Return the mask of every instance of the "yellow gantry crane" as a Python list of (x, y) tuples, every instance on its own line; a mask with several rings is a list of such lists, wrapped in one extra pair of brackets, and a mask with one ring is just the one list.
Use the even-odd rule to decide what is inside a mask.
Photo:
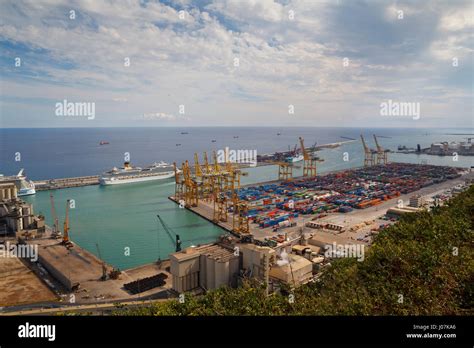
[(275, 164), (279, 166), (278, 176), (278, 180), (283, 181), (287, 181), (292, 179), (293, 177), (293, 171), (292, 173), (293, 166), (292, 164), (285, 162), (275, 162)]
[(388, 163), (388, 154), (389, 150), (384, 150), (380, 145), (375, 134), (373, 135), (377, 150), (377, 154), (376, 161), (377, 164), (382, 164), (384, 165)]
[(249, 234), (249, 224), (247, 216), (248, 208), (246, 202), (239, 200), (238, 191), (240, 189), (241, 175), (244, 175), (240, 169), (234, 165), (226, 158), (225, 163), (219, 163), (215, 150), (212, 157), (213, 162), (211, 164), (205, 151), (203, 155), (203, 164), (199, 164), (199, 157), (197, 153), (194, 154), (194, 173), (192, 173), (188, 160), (184, 162), (180, 171), (174, 163), (176, 181), (175, 196), (177, 201), (184, 199), (186, 207), (197, 207), (200, 199), (209, 201), (213, 200), (213, 222), (227, 222), (229, 208), (232, 204), (233, 212), (233, 220), (232, 225), (233, 231), (239, 234)]
[(368, 147), (362, 134), (360, 135), (364, 150), (364, 166), (371, 166), (375, 164), (375, 159), (374, 159), (376, 152)]
[(189, 166), (189, 162), (186, 160), (182, 167), (184, 182), (184, 197), (186, 207), (197, 207), (199, 199), (198, 198), (198, 185), (196, 181), (192, 177), (191, 170)]
[(203, 154), (203, 164), (201, 168), (202, 176), (202, 188), (201, 192), (202, 196), (206, 201), (210, 201), (213, 199), (212, 194), (214, 184), (215, 176), (213, 172), (213, 170), (209, 163), (207, 154), (205, 151)]
[(175, 182), (175, 200), (178, 202), (184, 199), (184, 179), (182, 175), (182, 170), (179, 170), (179, 169), (174, 161), (173, 166), (174, 164)]
[(313, 157), (306, 149), (304, 145), (304, 139), (300, 136), (299, 139), (304, 160), (303, 175), (304, 176), (311, 177), (315, 177), (317, 174), (317, 162), (321, 162), (324, 161), (316, 157)]

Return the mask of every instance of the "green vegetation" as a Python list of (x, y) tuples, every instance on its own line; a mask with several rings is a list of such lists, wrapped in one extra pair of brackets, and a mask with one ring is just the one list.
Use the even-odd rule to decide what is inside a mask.
[[(474, 274), (474, 250), (473, 246), (474, 216), (474, 185), (469, 190), (461, 194), (442, 207), (437, 208), (431, 213), (425, 212), (405, 217), (397, 224), (381, 232), (376, 238), (371, 248), (366, 250), (365, 261), (359, 262), (355, 259), (342, 259), (334, 261), (331, 267), (326, 269), (318, 282), (300, 287), (294, 293), (294, 303), (290, 304), (287, 296), (279, 295), (265, 296), (262, 288), (247, 284), (238, 289), (221, 288), (199, 297), (187, 295), (184, 305), (175, 300), (149, 307), (128, 310), (125, 314), (134, 315), (460, 315), (473, 313)], [(404, 298), (400, 304), (401, 294)]]

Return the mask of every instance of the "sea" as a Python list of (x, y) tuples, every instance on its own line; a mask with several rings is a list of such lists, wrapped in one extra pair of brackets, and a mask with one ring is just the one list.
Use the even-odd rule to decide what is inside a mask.
[[(299, 145), (299, 136), (304, 138), (306, 147), (357, 139), (336, 148), (318, 151), (318, 156), (325, 160), (317, 167), (320, 173), (363, 166), (363, 149), (359, 136), (363, 134), (369, 146), (375, 148), (373, 134), (377, 134), (381, 147), (396, 151), (399, 145), (416, 148), (418, 143), (423, 148), (440, 141), (465, 141), (469, 137), (474, 137), (474, 129), (408, 129), (386, 128), (380, 129), (288, 127), (208, 127), (176, 128), (170, 127), (132, 128), (68, 128), (0, 129), (0, 174), (13, 175), (23, 168), (29, 179), (38, 180), (95, 175), (119, 166), (126, 160), (137, 166), (147, 166), (154, 162), (164, 161), (180, 165), (185, 160), (193, 161), (194, 153), (198, 153), (201, 160), (204, 150), (211, 156), (212, 152), (225, 149), (234, 150), (250, 150), (262, 154), (285, 151)], [(67, 199), (74, 199), (75, 208), (70, 210), (70, 237), (76, 244), (101, 257), (108, 263), (123, 270), (167, 258), (174, 250), (174, 241), (170, 238), (157, 218), (158, 213), (169, 229), (180, 236), (184, 247), (211, 242), (224, 233), (222, 229), (171, 202), (168, 197), (174, 193), (174, 178), (161, 181), (113, 186), (92, 186), (40, 192), (23, 198), (33, 204), (35, 213), (44, 215), (48, 224), (52, 226), (50, 192), (54, 197), (55, 205), (61, 224), (64, 218)], [(389, 153), (390, 161), (466, 167), (474, 166), (474, 157), (461, 156), (457, 158), (425, 155)], [(274, 165), (245, 169), (249, 176), (242, 177), (242, 184), (250, 184), (277, 179), (278, 169)], [(295, 168), (294, 175), (301, 175), (302, 168)], [(101, 140), (109, 143), (105, 145), (100, 145)]]

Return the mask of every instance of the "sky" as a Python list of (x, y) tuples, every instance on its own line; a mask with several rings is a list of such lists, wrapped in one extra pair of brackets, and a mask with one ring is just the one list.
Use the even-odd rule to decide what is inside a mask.
[[(461, 0), (446, 1), (280, 0), (233, 0), (211, 1), (204, 0), (120, 1), (86, 0), (78, 1), (56, 0), (2, 0), (0, 7), (0, 127), (31, 127), (276, 126), (347, 127), (425, 127), (474, 128), (474, 105), (473, 92), (474, 2)], [(382, 103), (413, 103), (419, 107), (419, 118), (411, 114), (381, 113)], [(57, 110), (64, 100), (69, 107), (87, 102), (94, 115), (74, 107), (70, 113)]]

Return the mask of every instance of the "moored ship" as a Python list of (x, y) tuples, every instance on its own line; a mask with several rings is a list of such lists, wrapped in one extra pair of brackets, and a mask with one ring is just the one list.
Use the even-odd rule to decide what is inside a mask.
[(21, 169), (19, 173), (15, 176), (4, 176), (0, 174), (0, 183), (3, 182), (14, 182), (17, 187), (17, 192), (18, 196), (21, 196), (32, 195), (36, 193), (35, 185), (32, 180), (27, 180), (26, 176), (24, 174), (23, 176), (24, 169)]
[(99, 180), (101, 185), (111, 185), (133, 183), (160, 180), (174, 177), (175, 173), (174, 170), (174, 166), (164, 162), (156, 163), (150, 166), (144, 168), (132, 166), (129, 162), (125, 162), (123, 167), (119, 168), (114, 167), (113, 169), (102, 174)]

